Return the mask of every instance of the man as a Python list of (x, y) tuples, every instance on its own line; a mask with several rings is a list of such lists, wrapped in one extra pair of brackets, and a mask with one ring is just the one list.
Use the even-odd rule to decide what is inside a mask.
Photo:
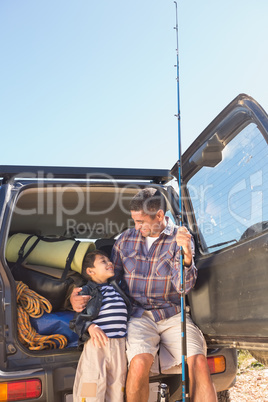
[[(161, 372), (166, 373), (177, 372), (181, 363), (181, 337), (180, 298), (178, 294), (180, 290), (180, 246), (184, 254), (185, 278), (185, 289), (187, 294), (194, 285), (197, 275), (197, 270), (194, 264), (194, 245), (191, 235), (185, 227), (177, 228), (170, 219), (165, 217), (166, 203), (162, 194), (154, 188), (144, 188), (132, 200), (130, 204), (131, 215), (136, 228), (126, 230), (115, 243), (111, 258), (114, 264), (116, 275), (124, 274), (130, 296), (134, 299), (134, 310), (128, 325), (127, 346), (127, 355), (129, 363), (129, 368), (126, 385), (127, 402), (147, 402), (149, 397), (149, 373), (158, 373), (158, 348)], [(191, 401), (206, 402), (216, 402), (217, 398), (214, 386), (211, 380), (206, 358), (206, 347), (204, 338), (187, 313), (187, 359), (189, 370)], [(73, 306), (77, 311), (82, 307), (81, 301), (74, 291), (71, 300)]]

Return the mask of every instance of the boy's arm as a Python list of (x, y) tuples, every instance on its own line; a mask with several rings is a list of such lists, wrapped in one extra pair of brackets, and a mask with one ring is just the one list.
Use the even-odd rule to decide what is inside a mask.
[(106, 345), (108, 341), (108, 337), (107, 336), (100, 327), (93, 322), (89, 320), (89, 316), (86, 314), (77, 314), (74, 319), (70, 321), (70, 328), (79, 336), (79, 340), (84, 343), (85, 342), (90, 338), (92, 339), (94, 347), (95, 346), (101, 348), (101, 347)]
[(109, 339), (107, 336), (99, 326), (93, 323), (88, 328), (88, 332), (92, 341), (94, 346), (100, 348), (108, 343), (108, 339)]
[(80, 341), (84, 342), (89, 339), (89, 336), (88, 329), (91, 324), (94, 324), (89, 320), (89, 316), (87, 314), (83, 314), (79, 313), (81, 314), (76, 314), (74, 318), (70, 322), (69, 326), (71, 330), (75, 332), (79, 337)]

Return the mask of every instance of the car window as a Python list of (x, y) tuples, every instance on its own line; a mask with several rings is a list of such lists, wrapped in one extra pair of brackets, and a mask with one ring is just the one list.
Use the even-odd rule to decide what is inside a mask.
[(165, 216), (171, 219), (174, 224), (176, 224), (175, 219), (171, 211), (169, 210), (167, 210), (165, 214)]
[(188, 182), (187, 187), (190, 195), (199, 232), (204, 241), (203, 247), (204, 251), (211, 252), (215, 251), (252, 236), (268, 228), (268, 162), (267, 143), (256, 125), (252, 123), (247, 126), (224, 147), (222, 161), (215, 167), (204, 167)]

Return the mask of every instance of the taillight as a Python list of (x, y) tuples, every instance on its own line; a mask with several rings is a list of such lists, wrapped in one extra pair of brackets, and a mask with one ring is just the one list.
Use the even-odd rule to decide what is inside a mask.
[(208, 357), (207, 360), (211, 375), (212, 374), (221, 373), (225, 371), (226, 367), (226, 363), (225, 358), (224, 356), (216, 356), (214, 357)]
[(29, 399), (38, 398), (41, 394), (42, 390), (41, 381), (38, 379), (28, 379), (30, 380), (14, 381), (10, 382), (0, 383), (0, 402), (7, 402), (25, 400)]

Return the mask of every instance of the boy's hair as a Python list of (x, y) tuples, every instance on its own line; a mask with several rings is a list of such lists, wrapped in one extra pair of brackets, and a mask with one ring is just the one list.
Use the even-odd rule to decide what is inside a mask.
[(89, 252), (85, 255), (82, 265), (81, 275), (86, 279), (91, 279), (90, 275), (88, 275), (86, 271), (88, 267), (93, 268), (94, 266), (95, 259), (97, 255), (101, 255), (106, 257), (109, 258), (107, 254), (104, 251), (95, 249), (97, 250)]
[(157, 211), (161, 209), (166, 213), (166, 201), (163, 195), (158, 189), (149, 187), (143, 189), (136, 194), (130, 202), (130, 211), (142, 211), (148, 215), (155, 215)]

